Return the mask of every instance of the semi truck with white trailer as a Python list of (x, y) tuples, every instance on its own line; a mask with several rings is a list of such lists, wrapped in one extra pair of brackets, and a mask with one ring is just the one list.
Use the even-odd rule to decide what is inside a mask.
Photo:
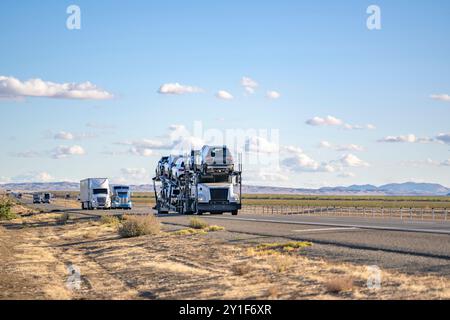
[(80, 197), (81, 207), (83, 210), (104, 209), (111, 209), (111, 201), (109, 179), (107, 178), (88, 178), (80, 181)]
[(112, 209), (125, 209), (129, 210), (132, 209), (131, 193), (130, 188), (129, 186), (121, 185), (115, 185), (111, 187), (112, 195)]
[[(221, 214), (229, 212), (236, 216), (241, 208), (241, 203), (242, 181), (241, 176), (242, 166), (239, 162), (238, 170), (235, 170), (233, 158), (230, 152), (226, 146), (204, 146), (201, 151), (191, 150), (191, 157), (185, 156), (182, 160), (178, 159), (178, 167), (182, 167), (182, 174), (173, 174), (169, 176), (162, 173), (157, 168), (155, 178), (153, 178), (155, 192), (156, 204), (155, 208), (159, 214), (174, 212), (181, 214), (196, 214), (200, 215), (208, 212), (212, 214)], [(180, 173), (181, 170), (173, 170)]]

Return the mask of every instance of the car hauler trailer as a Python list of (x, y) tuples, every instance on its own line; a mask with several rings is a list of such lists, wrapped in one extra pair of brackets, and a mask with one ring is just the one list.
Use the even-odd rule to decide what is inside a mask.
[[(219, 156), (225, 158), (228, 163), (227, 170), (222, 170), (224, 163), (222, 160), (220, 170), (214, 170), (214, 168), (205, 168), (205, 166), (196, 166), (192, 157), (185, 157), (183, 175), (179, 176), (172, 175), (169, 177), (164, 174), (156, 175), (153, 179), (156, 204), (155, 208), (159, 214), (174, 212), (181, 214), (201, 214), (205, 213), (220, 214), (227, 212), (237, 215), (242, 206), (241, 202), (242, 188), (242, 165), (239, 160), (238, 170), (234, 170), (234, 166), (228, 165), (233, 161), (231, 155), (226, 147), (220, 147), (223, 152)], [(196, 152), (192, 151), (191, 156)]]
[(83, 210), (104, 209), (111, 209), (111, 202), (109, 180), (108, 178), (89, 178), (80, 181), (80, 197), (81, 207)]

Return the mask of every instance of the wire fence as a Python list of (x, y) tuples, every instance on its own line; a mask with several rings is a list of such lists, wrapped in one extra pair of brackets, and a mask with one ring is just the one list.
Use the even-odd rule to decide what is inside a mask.
[(293, 206), (282, 206), (266, 205), (262, 206), (258, 205), (244, 205), (240, 211), (241, 213), (250, 214), (279, 215), (290, 215), (331, 216), (348, 216), (355, 217), (378, 218), (396, 218), (404, 220), (426, 220), (449, 221), (450, 217), (449, 216), (450, 208), (406, 208), (354, 207), (315, 207)]

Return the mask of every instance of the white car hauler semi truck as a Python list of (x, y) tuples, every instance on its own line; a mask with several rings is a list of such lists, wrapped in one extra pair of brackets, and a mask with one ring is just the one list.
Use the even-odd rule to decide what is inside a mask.
[(108, 178), (88, 178), (80, 181), (80, 199), (82, 210), (105, 209), (111, 209), (111, 201), (109, 181)]
[(201, 151), (192, 150), (190, 157), (183, 157), (178, 160), (175, 174), (168, 176), (157, 170), (157, 176), (153, 178), (156, 202), (156, 208), (159, 213), (163, 213), (176, 212), (182, 214), (201, 214), (205, 213), (220, 214), (227, 212), (237, 215), (241, 207), (242, 180), (241, 176), (242, 166), (239, 160), (238, 170), (235, 169), (233, 158), (230, 152), (226, 146), (204, 146)]

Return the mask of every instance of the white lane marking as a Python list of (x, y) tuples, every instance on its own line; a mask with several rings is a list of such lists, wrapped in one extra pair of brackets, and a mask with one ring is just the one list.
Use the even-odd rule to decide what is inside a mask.
[(309, 229), (291, 230), (294, 232), (313, 232), (330, 231), (340, 231), (355, 230), (359, 230), (358, 228), (354, 227), (338, 227), (334, 228), (321, 228)]
[(206, 218), (215, 219), (244, 221), (263, 222), (283, 224), (308, 225), (324, 226), (337, 227), (353, 227), (363, 229), (379, 230), (392, 231), (401, 231), (423, 233), (446, 234), (450, 234), (450, 230), (442, 229), (430, 229), (408, 228), (394, 227), (382, 226), (364, 225), (341, 223), (321, 223), (311, 222), (293, 221), (281, 220), (265, 219), (243, 218), (219, 217), (205, 217)]

